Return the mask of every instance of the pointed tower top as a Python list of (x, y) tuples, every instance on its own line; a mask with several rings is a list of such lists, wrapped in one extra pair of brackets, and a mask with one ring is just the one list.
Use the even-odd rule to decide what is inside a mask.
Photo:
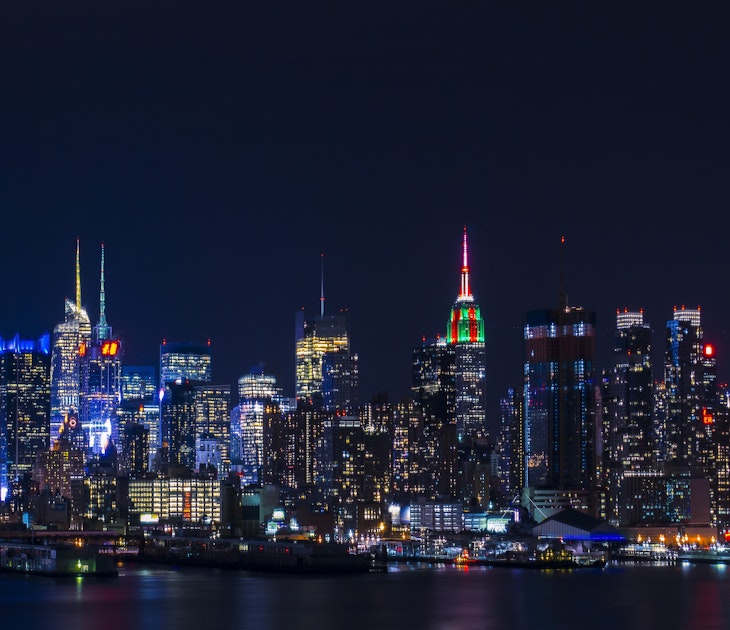
[(97, 335), (98, 339), (103, 340), (110, 337), (110, 328), (107, 323), (105, 311), (105, 289), (104, 266), (104, 244), (102, 241), (101, 246), (101, 260), (100, 283), (100, 315), (97, 327)]
[(461, 282), (459, 295), (452, 307), (447, 325), (447, 332), (446, 337), (449, 344), (474, 343), (484, 343), (484, 321), (481, 315), (481, 308), (474, 300), (469, 281), (468, 248), (466, 227), (464, 227), (462, 253)]
[(324, 253), (321, 253), (321, 283), (320, 306), (320, 318), (324, 317), (325, 306), (324, 287), (324, 267), (323, 269), (324, 261)]
[(564, 251), (566, 239), (564, 235), (560, 238), (559, 257), (559, 309), (562, 311), (566, 310), (568, 304), (564, 286)]
[(76, 244), (76, 306), (77, 312), (81, 312), (81, 291), (80, 268), (80, 241), (77, 237)]
[(466, 225), (464, 226), (463, 239), (463, 256), (461, 272), (461, 283), (460, 290), (457, 301), (473, 301), (473, 297), (470, 286), (469, 277), (468, 254), (467, 231)]

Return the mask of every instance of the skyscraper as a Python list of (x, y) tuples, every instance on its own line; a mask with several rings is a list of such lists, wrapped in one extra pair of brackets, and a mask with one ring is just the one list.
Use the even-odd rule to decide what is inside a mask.
[(79, 348), (81, 363), (81, 422), (88, 436), (88, 455), (97, 456), (105, 453), (110, 441), (119, 446), (118, 409), (121, 397), (121, 372), (122, 344), (120, 339), (112, 337), (112, 328), (107, 322), (105, 305), (104, 246), (102, 242), (101, 247), (100, 297), (100, 314), (98, 324), (93, 328), (91, 339), (87, 342), (82, 342)]
[(160, 397), (160, 431), (161, 445), (156, 472), (165, 472), (170, 464), (187, 467), (191, 472), (195, 469), (196, 459), (196, 434), (195, 381), (177, 379), (166, 381), (164, 392)]
[(81, 360), (80, 349), (88, 344), (91, 338), (91, 324), (88, 314), (81, 304), (80, 261), (79, 242), (77, 238), (76, 249), (76, 297), (75, 302), (65, 299), (65, 319), (55, 327), (53, 333), (50, 376), (51, 416), (50, 440), (57, 438), (66, 418), (70, 413), (78, 414), (80, 410), (81, 380)]
[(157, 381), (156, 375), (157, 369), (153, 366), (131, 366), (123, 365), (120, 379), (121, 387), (121, 396), (123, 401), (129, 401), (152, 400), (156, 398), (158, 394)]
[[(718, 478), (718, 455), (722, 450), (722, 442), (726, 439), (724, 427), (724, 410), (720, 408), (716, 378), (716, 361), (714, 345), (704, 342), (700, 308), (687, 310), (684, 306), (679, 309), (675, 307), (672, 320), (667, 321), (663, 396), (664, 416), (662, 454), (667, 472), (683, 471), (694, 479), (706, 479), (712, 522), (717, 524)], [(699, 504), (702, 499), (693, 491), (692, 504)]]
[(348, 315), (346, 309), (335, 315), (325, 314), (325, 300), (322, 280), (320, 302), (320, 313), (318, 318), (305, 320), (303, 310), (297, 312), (295, 320), (295, 396), (298, 401), (311, 403), (314, 407), (349, 412), (357, 405), (358, 395), (358, 382), (357, 355), (350, 352)]
[(666, 327), (666, 344), (664, 374), (666, 419), (663, 434), (663, 445), (662, 454), (665, 461), (686, 465), (694, 468), (696, 464), (697, 447), (695, 437), (697, 430), (703, 424), (702, 411), (706, 405), (707, 391), (703, 361), (703, 334), (700, 309), (679, 309), (675, 307), (672, 320), (668, 321)]
[[(120, 379), (121, 401), (117, 410), (119, 437), (120, 443), (118, 447), (122, 468), (132, 474), (138, 474), (152, 467), (152, 460), (160, 448), (160, 413), (157, 368), (153, 366), (131, 366), (123, 365)], [(139, 438), (144, 438), (144, 448), (147, 460), (143, 465), (140, 461), (142, 443)]]
[(596, 399), (594, 370), (596, 313), (567, 304), (561, 281), (559, 308), (533, 311), (526, 313), (524, 328), (524, 395), (525, 449), (523, 503), (539, 519), (550, 515), (540, 504), (540, 495), (556, 508), (568, 506), (589, 508), (592, 504), (590, 493), (594, 489), (596, 463), (595, 459), (596, 429), (595, 425)]
[(412, 480), (411, 484), (421, 487), (427, 498), (454, 497), (458, 494), (457, 471), (457, 431), (455, 407), (455, 346), (442, 338), (427, 342), (424, 338), (422, 346), (414, 348), (412, 355), (412, 396), (417, 408), (423, 414), (420, 429), (410, 442), (415, 461), (414, 465), (419, 472), (419, 480)]
[(218, 385), (210, 383), (201, 383), (196, 386), (194, 395), (196, 451), (200, 452), (202, 445), (207, 445), (208, 449), (213, 448), (217, 450), (217, 472), (219, 476), (225, 477), (230, 470), (231, 461), (230, 450), (230, 384)]
[(280, 403), (283, 395), (281, 388), (276, 385), (276, 376), (266, 373), (263, 364), (251, 369), (250, 373), (242, 376), (238, 379), (239, 403), (231, 431), (234, 443), (240, 445), (240, 451), (235, 454), (242, 464), (243, 484), (259, 484), (263, 480), (261, 475), (264, 463), (264, 421), (267, 409)]
[(616, 313), (616, 329), (614, 338), (613, 367), (607, 372), (603, 386), (603, 463), (604, 477), (608, 492), (608, 518), (618, 525), (620, 509), (622, 483), (627, 472), (653, 473), (657, 471), (657, 459), (658, 451), (653, 410), (653, 388), (651, 350), (651, 328), (644, 320), (643, 310), (631, 311), (625, 309)]
[(31, 471), (36, 454), (49, 448), (50, 374), (50, 335), (46, 334), (37, 340), (21, 340), (18, 335), (9, 340), (0, 339), (0, 501), (4, 501), (11, 486), (16, 488), (21, 477)]
[(205, 344), (188, 342), (170, 343), (163, 339), (160, 349), (160, 385), (163, 389), (167, 383), (173, 381), (183, 381), (187, 379), (193, 381), (212, 382), (212, 367), (211, 344), (209, 339)]
[(455, 406), (457, 435), (460, 442), (466, 437), (473, 438), (481, 438), (487, 435), (486, 417), (485, 384), (486, 380), (484, 323), (479, 305), (475, 301), (471, 289), (469, 275), (467, 234), (465, 226), (463, 235), (460, 291), (451, 309), (446, 336), (448, 343), (455, 348)]

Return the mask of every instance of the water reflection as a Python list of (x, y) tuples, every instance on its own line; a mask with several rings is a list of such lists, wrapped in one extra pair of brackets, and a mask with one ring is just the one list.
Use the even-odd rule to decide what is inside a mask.
[(649, 567), (637, 565), (553, 572), (471, 566), (466, 570), (451, 566), (393, 565), (388, 573), (341, 576), (292, 576), (198, 569), (177, 569), (165, 567), (124, 567), (116, 579), (55, 580), (7, 575), (0, 576), (0, 608), (4, 627), (48, 627), (61, 624), (75, 628), (111, 629), (213, 628), (236, 626), (261, 629), (314, 627), (379, 630), (386, 628), (440, 630), (555, 627), (576, 628), (730, 628), (730, 573), (725, 568), (706, 565)]

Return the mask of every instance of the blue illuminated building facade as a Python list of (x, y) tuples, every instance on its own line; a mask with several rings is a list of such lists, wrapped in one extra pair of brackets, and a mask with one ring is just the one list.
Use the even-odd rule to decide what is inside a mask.
[(119, 444), (118, 412), (121, 396), (122, 345), (121, 339), (113, 338), (112, 329), (106, 320), (104, 266), (104, 244), (101, 249), (100, 302), (100, 315), (98, 323), (93, 329), (90, 341), (80, 346), (81, 364), (81, 419), (87, 435), (87, 450), (90, 457), (98, 457), (105, 454), (110, 443)]
[(0, 500), (4, 501), (8, 492), (18, 490), (21, 477), (30, 473), (36, 454), (40, 451), (48, 449), (50, 425), (50, 335), (46, 334), (37, 340), (21, 340), (18, 335), (8, 340), (0, 339)]
[(181, 382), (185, 380), (204, 382), (212, 382), (212, 364), (211, 343), (209, 339), (206, 343), (182, 342), (169, 343), (165, 339), (160, 346), (160, 387), (164, 388), (167, 383), (176, 381)]
[(528, 312), (525, 319), (524, 332), (524, 435), (525, 445), (523, 505), (532, 511), (538, 509), (534, 491), (538, 489), (550, 489), (552, 501), (556, 497), (555, 492), (563, 494), (574, 507), (588, 507), (595, 480), (595, 423), (594, 356), (595, 313), (584, 309), (563, 304), (559, 309)]

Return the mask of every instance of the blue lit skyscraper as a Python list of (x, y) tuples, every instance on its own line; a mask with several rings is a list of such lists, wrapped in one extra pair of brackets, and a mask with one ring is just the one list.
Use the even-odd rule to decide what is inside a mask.
[(523, 503), (538, 519), (550, 515), (545, 511), (540, 512), (540, 496), (544, 496), (556, 507), (572, 506), (587, 509), (595, 509), (590, 493), (594, 488), (596, 464), (595, 456), (596, 426), (594, 367), (596, 313), (567, 304), (561, 281), (560, 308), (532, 311), (526, 314), (524, 328), (524, 433), (525, 447)]
[(105, 307), (104, 249), (102, 242), (101, 249), (100, 300), (100, 315), (98, 324), (93, 328), (91, 340), (80, 345), (81, 367), (81, 421), (88, 437), (88, 454), (96, 457), (105, 453), (110, 441), (119, 445), (118, 419), (117, 412), (121, 398), (121, 368), (122, 346), (121, 341), (113, 337), (111, 326), (107, 324)]
[(9, 490), (25, 473), (30, 473), (37, 454), (49, 448), (50, 376), (50, 335), (46, 334), (38, 340), (21, 340), (17, 335), (12, 339), (6, 340), (0, 339), (0, 501), (4, 501)]
[(679, 463), (692, 467), (696, 465), (695, 431), (702, 423), (702, 408), (706, 406), (703, 363), (703, 333), (700, 309), (687, 309), (683, 308), (674, 310), (673, 318), (666, 323), (666, 344), (664, 374), (666, 420), (664, 424), (662, 456), (665, 461)]
[(189, 380), (203, 382), (212, 382), (211, 344), (209, 339), (206, 343), (181, 342), (169, 343), (165, 339), (160, 347), (160, 385), (163, 389), (168, 382)]
[(140, 401), (156, 399), (158, 394), (157, 379), (156, 375), (157, 371), (154, 366), (131, 366), (123, 365), (120, 381), (121, 385), (122, 400), (127, 401)]

